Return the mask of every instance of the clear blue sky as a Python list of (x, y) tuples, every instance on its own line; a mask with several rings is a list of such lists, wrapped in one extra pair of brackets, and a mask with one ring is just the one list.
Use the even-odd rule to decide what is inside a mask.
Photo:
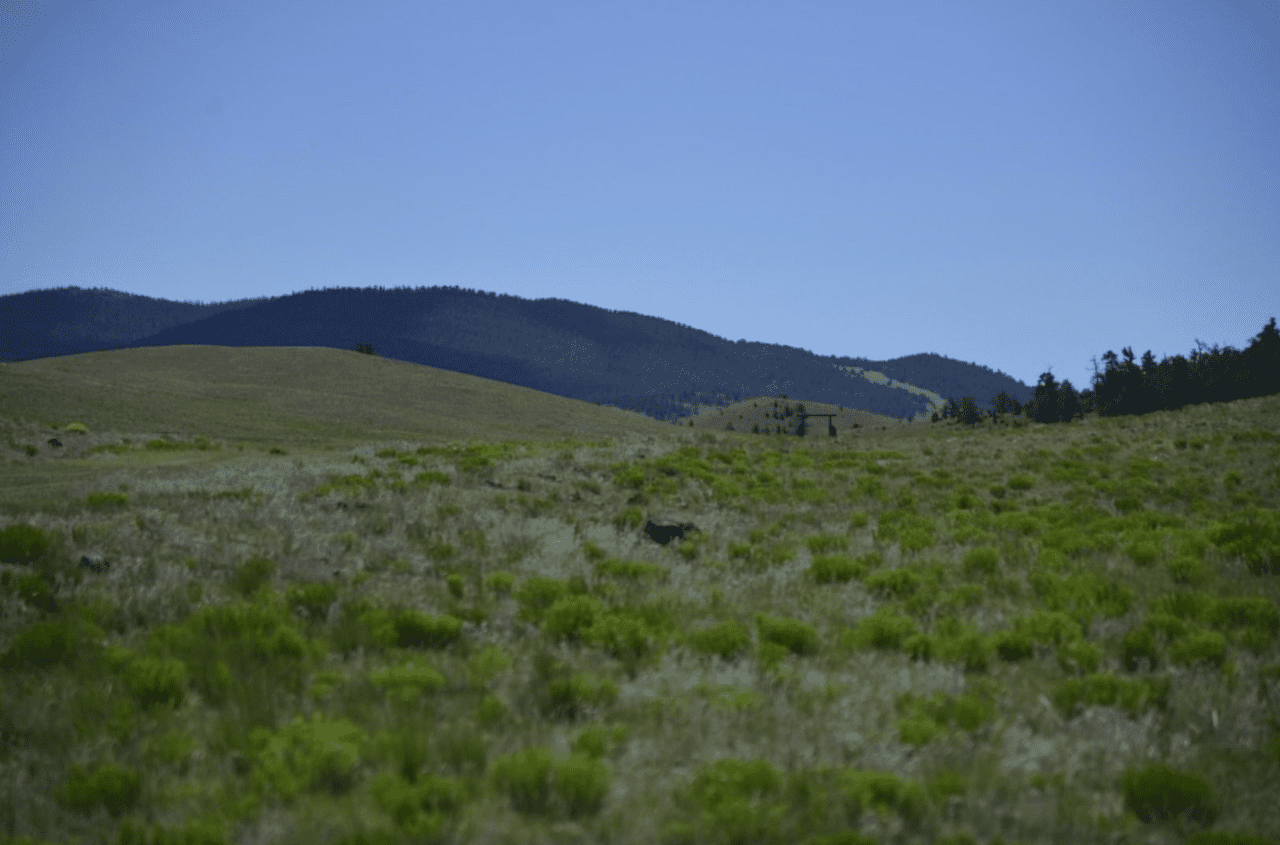
[(554, 297), (669, 318), (723, 336), (878, 359), (929, 351), (990, 366), (1032, 385), (1045, 369), (1087, 388), (1094, 356), (1132, 344), (1135, 353), (1188, 354), (1196, 339), (1242, 349), (1280, 307), (1280, 9), (1277, 0), (1031, 0), (919, 2), (912, 0), (589, 0), (358, 0), (163, 0), (0, 0), (0, 294), (75, 284), (203, 303), (329, 287), (454, 285), (533, 298)]

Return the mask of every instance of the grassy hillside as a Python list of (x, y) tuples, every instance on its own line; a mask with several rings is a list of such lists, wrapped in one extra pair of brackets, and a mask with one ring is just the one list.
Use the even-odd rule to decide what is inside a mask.
[[(1064, 426), (911, 424), (803, 438), (665, 425), (607, 408), (350, 352), (198, 348), (90, 354), (0, 367), (0, 701), (0, 841), (146, 843), (614, 842), (619, 843), (1251, 843), (1280, 841), (1276, 783), (1280, 783), (1280, 486), (1280, 396)], [(697, 526), (664, 547), (645, 536), (646, 521)]]

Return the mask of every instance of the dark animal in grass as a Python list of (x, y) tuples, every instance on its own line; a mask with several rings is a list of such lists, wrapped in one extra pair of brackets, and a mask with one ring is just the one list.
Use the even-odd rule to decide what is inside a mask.
[(50, 447), (57, 448), (61, 448), (62, 444), (57, 438), (52, 438), (47, 441), (47, 443)]
[(660, 525), (649, 520), (644, 529), (645, 533), (650, 539), (659, 544), (665, 546), (677, 537), (684, 539), (686, 531), (700, 531), (694, 524)]
[(104, 560), (98, 561), (94, 561), (83, 555), (79, 565), (82, 568), (87, 568), (96, 573), (106, 572), (110, 565), (109, 561)]

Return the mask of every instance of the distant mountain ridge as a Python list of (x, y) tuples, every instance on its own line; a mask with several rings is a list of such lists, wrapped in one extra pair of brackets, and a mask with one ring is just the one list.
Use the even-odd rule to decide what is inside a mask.
[(728, 340), (671, 320), (556, 299), (533, 300), (451, 287), (316, 289), (284, 296), (210, 304), (182, 303), (101, 289), (71, 287), (0, 296), (0, 360), (13, 362), (103, 350), (179, 344), (204, 344), (235, 347), (310, 346), (350, 349), (366, 343), (380, 356), (465, 373), (571, 398), (638, 411), (661, 421), (683, 418), (699, 406), (724, 405), (754, 396), (781, 395), (904, 419), (926, 416), (946, 397), (973, 396), (984, 409), (1000, 390), (1025, 403), (1034, 389), (1004, 374), (928, 352), (888, 361), (818, 355), (791, 346)]

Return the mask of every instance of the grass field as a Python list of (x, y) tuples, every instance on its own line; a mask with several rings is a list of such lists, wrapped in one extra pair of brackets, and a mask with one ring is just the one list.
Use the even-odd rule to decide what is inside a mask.
[[(335, 351), (189, 348), (98, 353), (0, 367), (0, 842), (46, 843), (844, 843), (1259, 843), (1280, 841), (1280, 396), (1068, 425), (915, 423), (801, 438), (682, 426), (425, 367)], [(647, 520), (698, 526), (666, 547), (644, 536)]]

